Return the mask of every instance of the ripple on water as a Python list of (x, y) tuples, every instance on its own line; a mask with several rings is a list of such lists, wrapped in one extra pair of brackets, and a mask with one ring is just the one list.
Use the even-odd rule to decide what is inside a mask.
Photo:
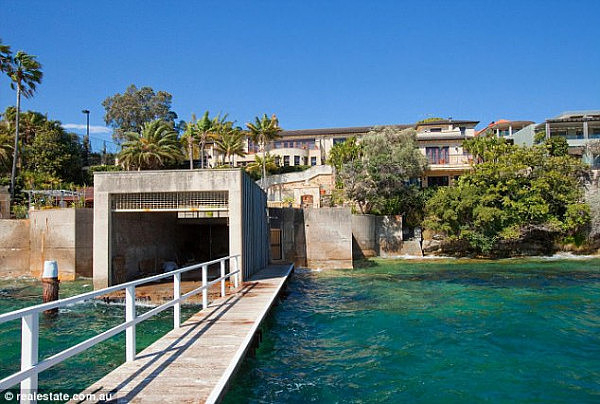
[(276, 308), (266, 324), (267, 331), (255, 358), (248, 358), (233, 382), (225, 403), (251, 402), (301, 403), (306, 402), (383, 402), (416, 401), (422, 402), (511, 401), (598, 402), (600, 395), (600, 260), (520, 260), (466, 262), (461, 260), (411, 263), (378, 261), (368, 268), (351, 271), (296, 272), (289, 284), (288, 298)]

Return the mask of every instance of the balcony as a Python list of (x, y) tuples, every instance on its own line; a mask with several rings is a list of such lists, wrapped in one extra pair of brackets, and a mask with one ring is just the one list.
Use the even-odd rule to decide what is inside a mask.
[(431, 168), (440, 167), (450, 167), (448, 168), (459, 166), (461, 167), (470, 165), (474, 161), (471, 155), (460, 154), (456, 153), (452, 153), (448, 156), (443, 158), (428, 158), (428, 162)]

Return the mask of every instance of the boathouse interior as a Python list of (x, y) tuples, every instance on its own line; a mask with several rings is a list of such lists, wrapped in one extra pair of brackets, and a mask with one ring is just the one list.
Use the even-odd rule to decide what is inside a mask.
[[(143, 206), (127, 205), (114, 203), (111, 215), (111, 283), (116, 284), (142, 278), (229, 255), (229, 221), (227, 209), (202, 210), (186, 207), (181, 204), (172, 208), (161, 206), (148, 207), (146, 202)], [(201, 278), (201, 270), (184, 274), (184, 279), (194, 280)], [(211, 268), (209, 272), (215, 272), (216, 268)]]

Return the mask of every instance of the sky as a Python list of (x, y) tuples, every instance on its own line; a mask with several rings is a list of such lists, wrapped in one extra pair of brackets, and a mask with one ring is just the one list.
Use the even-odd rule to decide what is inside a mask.
[[(172, 109), (185, 121), (208, 110), (213, 114), (226, 113), (241, 126), (258, 115), (276, 113), (283, 129), (299, 129), (412, 123), (431, 116), (480, 121), (479, 128), (499, 119), (543, 121), (566, 110), (600, 109), (600, 36), (594, 17), (600, 15), (600, 1), (521, 0), (517, 1), (484, 0), (342, 1), (153, 1), (34, 1), (0, 0), (0, 38), (15, 51), (22, 50), (37, 56), (43, 66), (44, 78), (35, 96), (22, 102), (22, 109), (41, 111), (80, 135), (86, 131), (84, 109), (90, 110), (92, 146), (97, 150), (112, 136), (104, 121), (103, 99), (125, 90), (131, 84), (167, 91), (173, 96)], [(15, 94), (5, 76), (0, 77), (0, 111), (15, 103)]]

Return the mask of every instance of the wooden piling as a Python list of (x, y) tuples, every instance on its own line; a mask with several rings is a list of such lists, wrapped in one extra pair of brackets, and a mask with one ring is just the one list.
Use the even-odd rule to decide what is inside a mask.
[[(56, 261), (45, 261), (44, 265), (44, 269), (42, 277), (43, 295), (43, 303), (51, 302), (58, 300), (59, 296), (59, 290), (58, 267)], [(48, 310), (44, 311), (44, 314), (52, 317), (58, 315), (58, 308)]]

